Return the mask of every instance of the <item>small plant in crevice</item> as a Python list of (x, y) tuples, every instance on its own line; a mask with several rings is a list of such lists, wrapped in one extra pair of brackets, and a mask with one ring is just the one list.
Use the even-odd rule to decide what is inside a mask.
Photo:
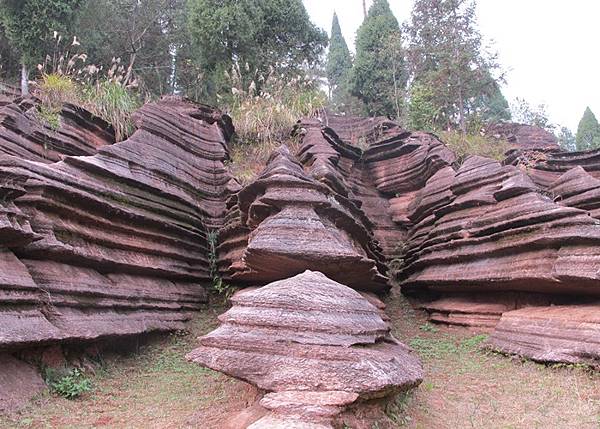
[(45, 375), (45, 379), (51, 390), (53, 392), (67, 399), (75, 399), (83, 394), (91, 391), (93, 386), (91, 381), (80, 368), (73, 368), (65, 372), (52, 369), (46, 369)]
[(217, 251), (218, 239), (218, 232), (215, 230), (207, 232), (208, 255), (208, 259), (211, 279), (212, 281), (212, 290), (218, 294), (224, 297), (225, 301), (229, 300), (236, 290), (236, 288), (224, 282), (219, 273), (218, 266), (218, 255)]

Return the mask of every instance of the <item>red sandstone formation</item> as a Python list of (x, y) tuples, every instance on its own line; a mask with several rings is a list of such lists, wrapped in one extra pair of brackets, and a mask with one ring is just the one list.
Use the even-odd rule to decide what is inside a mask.
[(381, 292), (387, 288), (386, 279), (381, 273), (383, 266), (377, 263), (380, 257), (372, 246), (370, 231), (363, 221), (364, 215), (348, 198), (336, 193), (306, 174), (302, 167), (292, 157), (287, 147), (282, 146), (271, 156), (266, 168), (257, 180), (240, 191), (236, 208), (240, 210), (240, 222), (249, 232), (246, 244), (244, 240), (239, 241), (239, 245), (246, 245), (238, 261), (229, 267), (231, 280), (262, 283), (287, 278), (309, 269), (319, 271), (338, 281), (358, 289)]
[(579, 208), (588, 212), (593, 218), (600, 219), (600, 179), (593, 176), (588, 173), (581, 167), (577, 167), (570, 170), (561, 176), (547, 188), (549, 192), (556, 202), (562, 205)]
[(479, 157), (469, 157), (457, 171), (443, 169), (431, 178), (416, 199), (409, 217), (414, 223), (404, 255), (404, 266), (402, 270), (403, 288), (413, 290), (421, 288), (451, 292), (484, 291), (520, 291), (550, 293), (572, 293), (600, 296), (598, 267), (600, 263), (600, 222), (591, 218), (582, 210), (558, 205), (549, 198), (541, 194), (527, 176), (513, 166), (502, 166), (497, 162)]
[(484, 129), (486, 135), (497, 139), (501, 139), (506, 141), (514, 147), (518, 149), (550, 149), (559, 150), (557, 138), (550, 132), (542, 128), (535, 126), (515, 123), (499, 122), (501, 123), (491, 124)]
[[(239, 292), (232, 299), (233, 307), (219, 318), (222, 324), (219, 328), (200, 339), (200, 347), (189, 354), (187, 359), (246, 381), (276, 395), (267, 395), (260, 403), (276, 414), (264, 419), (271, 421), (283, 418), (291, 424), (295, 421), (323, 424), (346, 405), (356, 400), (381, 397), (416, 386), (422, 379), (422, 370), (418, 358), (405, 346), (396, 341), (391, 335), (389, 325), (381, 319), (379, 310), (355, 291), (329, 279), (320, 273), (308, 271), (289, 279), (275, 282), (261, 288)], [(264, 422), (255, 424), (255, 428), (270, 427)]]
[(583, 363), (600, 369), (600, 301), (591, 304), (554, 306), (545, 307), (525, 308), (504, 313), (496, 327), (490, 341), (494, 348), (503, 352), (525, 356), (537, 361), (548, 362)]
[(358, 147), (365, 147), (374, 142), (382, 139), (387, 135), (396, 133), (401, 129), (398, 124), (384, 116), (376, 117), (360, 117), (349, 115), (337, 115), (327, 111), (321, 111), (318, 116), (320, 123), (334, 132), (339, 139), (345, 143)]
[(8, 156), (0, 156), (0, 191), (5, 197), (0, 204), (0, 253), (3, 263), (0, 267), (0, 347), (12, 347), (66, 340), (86, 340), (102, 337), (181, 328), (183, 321), (207, 299), (203, 284), (210, 280), (207, 232), (221, 225), (225, 209), (226, 190), (230, 179), (223, 164), (227, 156), (227, 142), (232, 132), (230, 120), (211, 108), (173, 98), (148, 104), (134, 115), (137, 131), (126, 141), (101, 147), (95, 156), (69, 157), (55, 164), (45, 164)]
[(66, 103), (58, 115), (59, 126), (56, 130), (41, 120), (38, 111), (38, 106), (33, 99), (24, 98), (0, 107), (0, 155), (4, 154), (39, 162), (50, 163), (59, 161), (69, 155), (78, 156), (95, 154), (100, 147), (114, 143), (115, 139), (114, 132), (111, 125), (82, 108)]
[(600, 179), (600, 149), (583, 152), (563, 152), (559, 150), (514, 150), (508, 153), (504, 163), (517, 166), (527, 173), (537, 185), (545, 189), (551, 185), (565, 173), (573, 168), (580, 167), (594, 177)]

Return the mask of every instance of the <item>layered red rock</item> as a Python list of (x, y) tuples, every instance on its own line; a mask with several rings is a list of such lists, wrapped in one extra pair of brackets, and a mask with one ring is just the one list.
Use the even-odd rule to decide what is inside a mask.
[[(371, 246), (373, 253), (377, 255), (379, 260), (391, 259), (395, 252), (398, 241), (404, 238), (403, 231), (397, 228), (392, 219), (389, 201), (377, 190), (365, 160), (362, 150), (340, 138), (337, 133), (348, 133), (344, 126), (352, 127), (352, 122), (345, 117), (328, 117), (330, 123), (336, 118), (336, 130), (323, 126), (319, 121), (306, 119), (300, 122), (295, 132), (301, 136), (302, 142), (298, 157), (311, 176), (328, 187), (337, 194), (338, 198), (347, 200), (350, 205), (355, 206), (355, 216), (360, 219), (372, 233)], [(404, 132), (400, 127), (388, 120), (382, 121), (363, 121), (362, 130), (372, 139)], [(387, 124), (383, 130), (382, 123)], [(365, 126), (370, 124), (371, 130)]]
[(552, 149), (542, 150), (514, 150), (508, 153), (504, 163), (517, 166), (527, 173), (536, 184), (545, 189), (549, 187), (565, 173), (570, 170), (577, 167), (582, 167), (587, 173), (600, 180), (600, 149), (582, 152), (566, 152), (559, 150)]
[(94, 156), (67, 157), (61, 162), (49, 164), (24, 160), (14, 156), (0, 156), (0, 183), (8, 183), (1, 190), (14, 196), (5, 210), (10, 212), (13, 236), (20, 236), (21, 240), (2, 241), (1, 253), (5, 262), (0, 269), (0, 346), (13, 347), (67, 340), (87, 340), (105, 336), (128, 335), (154, 330), (178, 329), (208, 299), (204, 287), (211, 279), (209, 232), (222, 225), (230, 177), (223, 165), (228, 156), (227, 143), (232, 131), (230, 119), (216, 110), (177, 98), (168, 98), (159, 102), (148, 104), (134, 114), (136, 132), (126, 141), (101, 147)]
[(453, 293), (445, 294), (440, 298), (423, 303), (419, 306), (426, 311), (430, 321), (452, 325), (492, 329), (497, 325), (504, 313), (525, 307), (550, 305), (559, 298), (542, 294), (537, 294), (517, 292), (490, 292), (486, 293)]
[(263, 405), (275, 412), (277, 416), (314, 423), (325, 422), (340, 409), (354, 400), (381, 397), (416, 386), (423, 377), (420, 362), (413, 352), (391, 336), (389, 325), (381, 318), (379, 309), (371, 304), (357, 292), (328, 278), (320, 273), (307, 271), (292, 278), (275, 282), (261, 288), (238, 292), (232, 299), (233, 307), (219, 318), (221, 326), (199, 340), (201, 345), (187, 356), (189, 360), (248, 382), (265, 391), (278, 393), (263, 398)]
[(507, 122), (501, 122), (486, 126), (484, 130), (487, 136), (506, 141), (515, 148), (522, 149), (548, 149), (559, 150), (558, 140), (552, 133), (540, 127), (531, 125)]
[(7, 354), (0, 353), (0, 413), (11, 413), (16, 411), (25, 405), (30, 398), (42, 392), (46, 386), (38, 372), (35, 368)]
[(308, 174), (283, 145), (272, 154), (265, 169), (258, 179), (241, 190), (237, 196), (240, 224), (247, 228), (248, 234), (235, 235), (233, 228), (229, 234), (219, 249), (225, 255), (221, 256), (232, 263), (227, 267), (229, 277), (233, 280), (263, 283), (289, 277), (309, 269), (320, 271), (334, 279), (359, 289), (380, 292), (387, 289), (387, 279), (382, 273), (383, 265), (379, 263), (380, 256), (375, 248), (364, 215), (348, 198), (334, 192)]
[(386, 117), (381, 116), (377, 117), (364, 117), (349, 115), (337, 115), (327, 111), (323, 111), (318, 115), (320, 122), (323, 126), (332, 130), (344, 143), (352, 145), (356, 147), (367, 147), (374, 142), (382, 139), (387, 135), (402, 131), (399, 125), (395, 122), (390, 120)]
[(23, 99), (19, 98), (13, 102), (0, 107), (0, 154), (12, 155), (24, 159), (46, 163), (51, 163), (59, 161), (70, 155), (75, 156), (94, 155), (100, 147), (115, 143), (115, 135), (112, 126), (105, 121), (82, 108), (71, 104), (65, 104), (57, 115), (58, 126), (56, 129), (51, 125), (44, 122), (38, 110), (38, 103), (33, 99), (27, 98)]
[(586, 212), (575, 208), (561, 206), (540, 193), (528, 177), (514, 167), (501, 165), (494, 161), (478, 157), (469, 157), (456, 173), (446, 168), (433, 176), (419, 195), (409, 216), (414, 222), (404, 257), (404, 266), (402, 271), (403, 287), (412, 290), (423, 288), (442, 291), (464, 292), (469, 291), (522, 291), (548, 293), (572, 293), (588, 295), (600, 295), (598, 267), (600, 263), (600, 222), (588, 216)]
[(523, 356), (540, 362), (562, 362), (574, 364), (586, 364), (600, 369), (600, 302), (576, 305), (562, 305), (546, 307), (524, 308), (503, 313), (502, 317), (490, 339), (491, 346), (501, 352)]
[(561, 205), (579, 208), (586, 211), (594, 218), (600, 219), (600, 178), (596, 178), (589, 174), (581, 167), (577, 167), (568, 171), (549, 186), (548, 191), (555, 201)]

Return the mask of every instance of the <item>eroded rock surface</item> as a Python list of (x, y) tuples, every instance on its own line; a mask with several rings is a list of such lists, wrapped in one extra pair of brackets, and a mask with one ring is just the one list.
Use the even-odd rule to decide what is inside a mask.
[(16, 411), (23, 406), (34, 396), (42, 392), (46, 386), (36, 368), (29, 365), (7, 354), (0, 353), (0, 413), (11, 413)]
[(554, 149), (534, 149), (530, 150), (525, 149), (521, 150), (514, 150), (508, 153), (504, 163), (517, 166), (527, 173), (532, 179), (537, 184), (544, 189), (550, 186), (565, 173), (574, 168), (578, 167), (582, 168), (593, 177), (600, 179), (600, 149), (583, 152), (566, 152)]
[(67, 340), (87, 340), (105, 336), (136, 334), (149, 331), (178, 329), (207, 298), (204, 286), (211, 278), (210, 270), (208, 232), (222, 225), (228, 184), (231, 179), (223, 164), (227, 157), (227, 143), (232, 131), (230, 120), (214, 109), (175, 98), (168, 98), (159, 102), (148, 104), (133, 115), (137, 130), (127, 141), (100, 147), (96, 155), (65, 158), (54, 164), (25, 160), (15, 156), (0, 156), (0, 191), (5, 197), (0, 203), (0, 253), (3, 263), (0, 267), (0, 347), (13, 347)]
[(499, 122), (501, 123), (492, 124), (485, 128), (485, 134), (490, 137), (505, 140), (515, 148), (524, 149), (548, 149), (559, 150), (558, 140), (552, 133), (540, 127), (523, 124), (507, 122)]
[(226, 251), (223, 256), (232, 262), (228, 269), (231, 280), (263, 283), (286, 278), (310, 269), (319, 271), (336, 280), (358, 289), (380, 292), (387, 289), (387, 278), (381, 273), (385, 271), (378, 250), (373, 244), (366, 217), (350, 199), (335, 192), (314, 178), (314, 172), (310, 176), (290, 153), (286, 146), (281, 146), (270, 158), (266, 168), (258, 179), (238, 192), (235, 210), (239, 210), (239, 222), (248, 232), (247, 238), (231, 243), (237, 238), (233, 236), (220, 247), (221, 252), (230, 245), (229, 255)]
[(560, 305), (547, 307), (525, 308), (504, 313), (493, 334), (490, 339), (491, 344), (495, 349), (503, 352), (525, 356), (538, 361), (547, 362), (583, 363), (600, 369), (600, 301), (594, 303), (578, 305)]
[(405, 253), (402, 273), (403, 287), (409, 289), (427, 288), (444, 291), (462, 292), (473, 291), (520, 291), (550, 293), (572, 293), (588, 295), (600, 295), (599, 279), (600, 253), (600, 223), (582, 210), (562, 206), (540, 193), (531, 180), (517, 168), (479, 157), (470, 157), (456, 172), (448, 169), (442, 170), (431, 178), (415, 200), (410, 216), (414, 223)]
[[(238, 292), (232, 299), (233, 307), (219, 318), (222, 326), (200, 339), (200, 346), (187, 356), (189, 360), (248, 382), (264, 390), (278, 394), (264, 397), (262, 404), (276, 413), (276, 419), (287, 416), (294, 420), (316, 423), (326, 422), (344, 406), (358, 398), (366, 399), (380, 397), (418, 385), (423, 377), (421, 365), (415, 354), (391, 336), (389, 325), (380, 317), (380, 310), (355, 291), (328, 278), (321, 273), (307, 271), (292, 278), (275, 282), (261, 288)], [(273, 416), (266, 416), (267, 420), (272, 423)], [(259, 427), (272, 427), (263, 422)]]
[(115, 142), (115, 135), (112, 126), (100, 118), (81, 108), (71, 104), (65, 104), (60, 112), (56, 116), (58, 126), (54, 129), (52, 124), (45, 123), (38, 112), (38, 105), (33, 98), (19, 99), (0, 107), (0, 154), (12, 155), (24, 159), (45, 163), (51, 163), (59, 161), (70, 155), (74, 156), (91, 155), (95, 154), (99, 148)]

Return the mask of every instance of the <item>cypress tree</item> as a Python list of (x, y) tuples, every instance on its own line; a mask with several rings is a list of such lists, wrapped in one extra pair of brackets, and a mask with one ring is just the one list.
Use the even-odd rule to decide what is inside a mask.
[(399, 25), (390, 8), (387, 0), (374, 0), (366, 18), (357, 33), (356, 48), (356, 56), (349, 83), (352, 94), (359, 98), (365, 105), (369, 114), (376, 115), (388, 115), (399, 116), (401, 100), (405, 89), (407, 79), (404, 64), (404, 57), (401, 44), (401, 33)]
[(330, 90), (330, 94), (333, 98), (339, 90), (342, 89), (345, 84), (352, 66), (351, 55), (345, 40), (342, 34), (337, 15), (334, 11), (332, 26), (326, 71)]
[(594, 114), (589, 107), (587, 107), (582, 118), (579, 123), (576, 138), (576, 146), (579, 151), (595, 149), (600, 147), (600, 126)]

